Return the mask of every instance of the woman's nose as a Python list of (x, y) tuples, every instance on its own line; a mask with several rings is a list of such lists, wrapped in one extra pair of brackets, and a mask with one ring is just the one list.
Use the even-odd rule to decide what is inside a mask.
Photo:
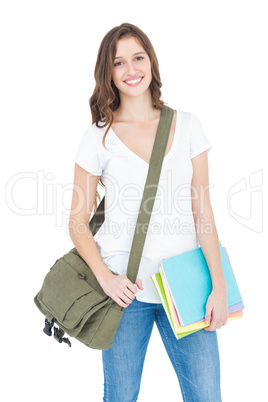
[(135, 76), (136, 74), (136, 69), (134, 64), (133, 63), (129, 63), (128, 66), (127, 70), (128, 72), (131, 76)]

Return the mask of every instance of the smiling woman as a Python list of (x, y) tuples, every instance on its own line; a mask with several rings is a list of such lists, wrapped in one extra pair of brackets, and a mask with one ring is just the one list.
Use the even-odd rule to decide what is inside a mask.
[[(132, 283), (126, 275), (133, 236), (160, 118), (165, 103), (161, 98), (161, 82), (158, 62), (153, 46), (144, 32), (132, 24), (124, 23), (113, 28), (104, 36), (99, 49), (94, 73), (96, 85), (89, 102), (92, 116), (92, 123), (82, 136), (75, 158), (74, 188), (70, 218), (70, 236), (79, 253), (92, 270), (104, 292), (125, 310), (111, 348), (102, 352), (104, 379), (104, 401), (124, 402), (137, 400), (146, 352), (155, 322), (178, 379), (184, 401), (221, 402), (219, 353), (216, 329), (225, 324), (228, 314), (226, 285), (222, 274), (218, 236), (209, 199), (208, 153), (212, 146), (198, 118), (191, 113), (175, 108), (171, 112), (171, 123), (158, 186), (145, 244), (142, 253), (136, 282)], [(208, 262), (213, 284), (213, 291), (207, 305), (206, 318), (212, 321), (210, 325), (177, 341), (160, 300), (150, 276), (158, 272), (161, 260), (198, 247), (198, 241)], [(105, 219), (95, 240), (87, 225), (94, 207), (96, 211), (98, 195), (97, 188), (98, 183), (105, 187)], [(86, 230), (80, 234), (76, 228), (82, 223)], [(201, 229), (207, 225), (211, 228), (210, 233)]]
[[(149, 87), (152, 79), (151, 70), (151, 64), (149, 56), (143, 49), (141, 45), (137, 39), (133, 37), (125, 38), (118, 41), (116, 49), (116, 54), (120, 55), (124, 54), (124, 57), (116, 55), (115, 60), (119, 58), (120, 62), (115, 63), (112, 73), (112, 79), (114, 84), (120, 92), (120, 96), (121, 102), (124, 95), (131, 96), (132, 93), (136, 96), (141, 92), (146, 91)], [(128, 87), (137, 87), (134, 93), (126, 89)], [(136, 56), (140, 54), (140, 58)]]

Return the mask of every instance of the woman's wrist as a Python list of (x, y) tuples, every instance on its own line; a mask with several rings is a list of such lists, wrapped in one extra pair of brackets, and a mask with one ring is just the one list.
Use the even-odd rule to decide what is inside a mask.
[(100, 284), (104, 282), (112, 276), (113, 276), (112, 272), (111, 271), (106, 265), (103, 265), (99, 267), (96, 274), (96, 278)]
[(212, 284), (213, 290), (219, 292), (227, 293), (227, 284), (225, 279), (217, 279), (219, 280), (214, 280)]

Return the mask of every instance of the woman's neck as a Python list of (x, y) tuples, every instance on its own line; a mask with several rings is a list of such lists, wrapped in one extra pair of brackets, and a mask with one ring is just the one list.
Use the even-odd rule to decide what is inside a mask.
[(158, 117), (160, 113), (160, 110), (155, 109), (152, 101), (151, 94), (150, 96), (134, 97), (127, 97), (121, 96), (120, 100), (120, 104), (118, 108), (114, 111), (114, 115), (115, 121), (129, 121), (146, 123)]

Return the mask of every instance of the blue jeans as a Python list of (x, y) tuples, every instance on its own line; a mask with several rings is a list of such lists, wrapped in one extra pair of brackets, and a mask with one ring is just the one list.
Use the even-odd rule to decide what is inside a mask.
[(203, 329), (177, 340), (173, 332), (162, 304), (140, 302), (135, 297), (131, 304), (125, 309), (114, 339), (114, 343), (110, 349), (102, 351), (102, 355), (104, 378), (104, 402), (137, 402), (145, 357), (154, 322), (155, 321), (166, 350), (178, 378), (183, 400), (189, 402), (221, 402), (220, 377), (220, 364), (217, 335), (216, 331), (207, 331)]

